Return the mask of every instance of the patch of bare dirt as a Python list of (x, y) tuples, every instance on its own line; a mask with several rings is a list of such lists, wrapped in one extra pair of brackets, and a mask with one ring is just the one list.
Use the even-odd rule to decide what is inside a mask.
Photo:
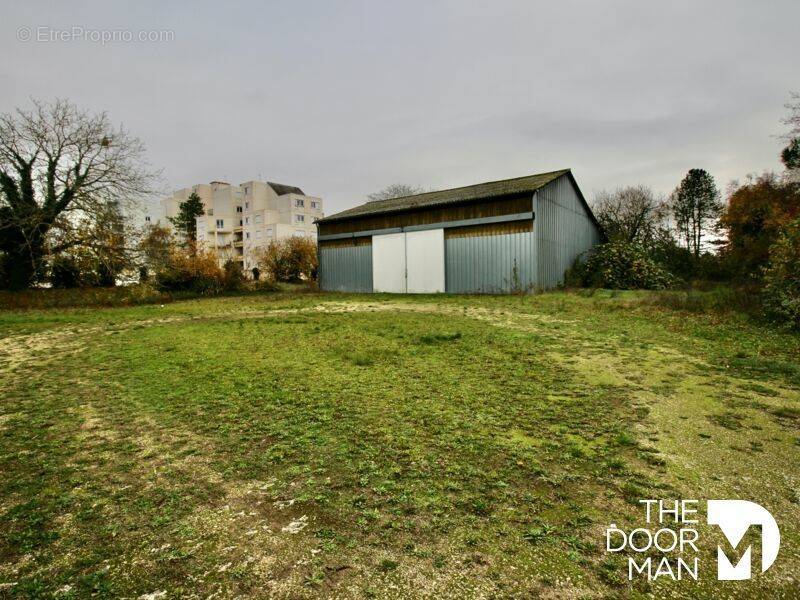
[(0, 343), (0, 374), (10, 373), (20, 367), (33, 364), (44, 365), (58, 357), (67, 354), (80, 352), (85, 346), (74, 330), (52, 330), (34, 334), (11, 336), (3, 339)]

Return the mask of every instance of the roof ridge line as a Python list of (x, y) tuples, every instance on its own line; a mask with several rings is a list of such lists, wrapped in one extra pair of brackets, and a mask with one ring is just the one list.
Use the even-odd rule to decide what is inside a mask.
[(428, 191), (409, 195), (383, 199), (372, 201), (367, 201), (367, 203), (377, 203), (416, 197), (428, 194), (445, 192), (474, 187), (482, 185), (512, 181), (534, 177), (539, 177), (559, 173), (564, 174), (571, 171), (571, 167), (564, 169), (560, 169), (548, 172), (530, 174), (511, 178), (487, 181), (467, 185)]

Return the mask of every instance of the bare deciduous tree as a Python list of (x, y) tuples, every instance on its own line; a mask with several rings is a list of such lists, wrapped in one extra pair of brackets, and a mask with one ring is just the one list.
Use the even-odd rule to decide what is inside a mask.
[(593, 211), (598, 220), (609, 239), (640, 243), (646, 245), (654, 240), (665, 218), (664, 202), (648, 187), (643, 185), (616, 188), (613, 192), (602, 191), (597, 194), (593, 203)]
[(392, 184), (377, 192), (367, 195), (369, 201), (376, 201), (389, 199), (413, 195), (425, 192), (425, 190), (419, 186), (415, 186), (399, 183)]
[(785, 105), (785, 106), (789, 113), (786, 118), (782, 121), (785, 125), (789, 126), (790, 130), (784, 137), (788, 140), (800, 137), (800, 92), (792, 92), (790, 95), (793, 100)]
[(17, 109), (15, 113), (0, 115), (0, 248), (5, 286), (15, 288), (25, 287), (31, 284), (44, 256), (90, 242), (82, 233), (91, 230), (83, 225), (107, 214), (109, 206), (122, 207), (151, 192), (157, 173), (149, 170), (144, 160), (144, 145), (121, 128), (114, 129), (105, 113), (89, 114), (66, 100), (57, 100), (51, 103), (34, 101), (32, 110)]

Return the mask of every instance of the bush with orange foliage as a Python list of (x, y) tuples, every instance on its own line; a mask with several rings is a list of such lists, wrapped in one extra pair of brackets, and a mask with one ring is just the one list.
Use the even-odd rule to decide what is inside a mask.
[(311, 281), (316, 279), (317, 268), (318, 264), (316, 244), (314, 240), (304, 237), (294, 236), (277, 241), (273, 241), (259, 253), (258, 260), (259, 267), (272, 281), (287, 282)]
[(204, 294), (213, 294), (218, 293), (224, 289), (226, 279), (224, 271), (219, 266), (217, 256), (212, 252), (192, 246), (183, 247), (171, 246), (169, 253), (169, 258), (164, 268), (156, 273), (155, 282), (157, 289), (164, 291), (191, 291)]
[(721, 227), (726, 230), (728, 240), (722, 250), (726, 258), (741, 276), (748, 278), (760, 278), (763, 269), (768, 262), (770, 254), (770, 247), (776, 242), (784, 228), (793, 220), (800, 216), (800, 186), (783, 182), (773, 173), (766, 173), (749, 183), (734, 190), (720, 220)]

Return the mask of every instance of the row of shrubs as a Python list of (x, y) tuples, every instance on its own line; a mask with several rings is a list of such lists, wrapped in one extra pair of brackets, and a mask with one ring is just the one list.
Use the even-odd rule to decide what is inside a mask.
[[(190, 291), (205, 295), (212, 295), (227, 291), (235, 291), (242, 288), (244, 281), (244, 277), (241, 267), (233, 261), (228, 261), (222, 269), (217, 258), (213, 253), (197, 248), (188, 249), (172, 248), (169, 257), (161, 269), (157, 270), (152, 278), (153, 283), (157, 290), (170, 292), (181, 291)], [(140, 280), (145, 281), (150, 280), (150, 275), (145, 266), (140, 272)]]
[(188, 245), (178, 245), (165, 236), (156, 244), (152, 244), (139, 268), (139, 283), (119, 286), (115, 286), (115, 277), (99, 277), (96, 266), (66, 254), (55, 258), (49, 264), (48, 278), (52, 289), (34, 289), (12, 292), (0, 292), (0, 309), (29, 309), (86, 306), (123, 306), (169, 302), (178, 299), (237, 292), (278, 290), (278, 282), (300, 282), (313, 283), (317, 270), (316, 246), (310, 239), (291, 238), (271, 244), (263, 252), (259, 260), (260, 268), (246, 275), (237, 261), (227, 261), (221, 268), (215, 253)]
[[(239, 262), (230, 260), (221, 268), (214, 253), (195, 247), (178, 247), (172, 246), (165, 260), (159, 261), (159, 267), (154, 274), (153, 279), (156, 288), (163, 291), (190, 291), (207, 295), (240, 290), (244, 287), (247, 280)], [(293, 283), (302, 281), (311, 282), (316, 278), (317, 263), (316, 245), (308, 238), (292, 237), (272, 243), (263, 250), (258, 261), (261, 268), (255, 268), (248, 274), (254, 281), (248, 285), (272, 290), (277, 282)], [(140, 279), (149, 280), (149, 273), (145, 268), (140, 273)]]
[(52, 287), (65, 289), (83, 287), (110, 287), (115, 285), (117, 274), (113, 268), (104, 262), (93, 260), (89, 261), (67, 254), (62, 254), (54, 258), (50, 263), (49, 281)]
[[(191, 244), (178, 244), (166, 233), (159, 231), (151, 234), (153, 238), (145, 247), (138, 265), (138, 280), (162, 292), (191, 292), (198, 294), (209, 295), (239, 290), (245, 286), (269, 289), (279, 282), (315, 281), (317, 268), (316, 245), (307, 238), (294, 237), (272, 243), (257, 256), (259, 266), (244, 274), (240, 262), (229, 260), (221, 268), (216, 254)], [(109, 269), (101, 262), (67, 254), (62, 254), (51, 259), (42, 278), (53, 288), (60, 289), (114, 287), (119, 280), (134, 280), (137, 268), (136, 262), (124, 268)]]
[[(587, 257), (580, 257), (566, 274), (565, 284), (570, 287), (664, 290), (687, 286), (690, 282), (672, 272), (667, 266), (662, 254), (639, 244), (622, 240), (614, 240), (600, 245)], [(747, 282), (740, 282), (736, 293), (747, 297), (747, 307), (757, 306), (757, 311), (774, 320), (791, 328), (800, 329), (800, 218), (787, 225), (770, 249), (768, 265)], [(696, 258), (702, 269), (703, 262), (715, 261), (713, 272), (725, 273), (724, 256), (707, 254)], [(689, 264), (693, 257), (687, 257), (678, 264)]]

